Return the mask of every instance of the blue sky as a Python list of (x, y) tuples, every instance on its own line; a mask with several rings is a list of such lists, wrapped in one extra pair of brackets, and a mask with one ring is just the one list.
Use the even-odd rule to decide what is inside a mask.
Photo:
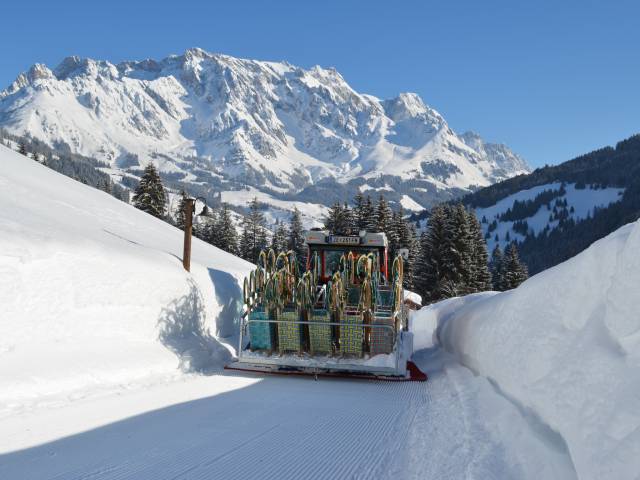
[(356, 90), (387, 99), (407, 90), (419, 93), (426, 102), (441, 112), (455, 131), (475, 130), (489, 140), (508, 144), (535, 166), (557, 163), (640, 132), (640, 2), (616, 1), (437, 1), (243, 1), (138, 1), (80, 2), (59, 0), (10, 2), (2, 7), (0, 82), (3, 88), (35, 61), (54, 66), (70, 54), (117, 61), (128, 59), (160, 58), (195, 46), (240, 57), (284, 61), (307, 67), (317, 64), (336, 67)]

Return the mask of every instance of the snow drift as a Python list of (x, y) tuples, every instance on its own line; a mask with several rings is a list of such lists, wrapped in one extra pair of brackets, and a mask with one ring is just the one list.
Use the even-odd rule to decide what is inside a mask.
[(419, 349), (430, 344), (429, 332), (437, 324), (437, 334), (435, 339), (477, 373), (487, 377), (509, 398), (538, 421), (560, 435), (568, 448), (579, 478), (588, 479), (614, 478), (635, 479), (640, 471), (640, 268), (640, 221), (618, 230), (567, 262), (534, 276), (514, 291), (498, 294), (482, 294), (445, 301), (421, 310), (412, 321), (419, 334), (416, 339)]
[(37, 405), (92, 392), (128, 388), (133, 384), (163, 382), (184, 372), (218, 369), (230, 353), (217, 337), (232, 335), (241, 297), (241, 281), (250, 264), (194, 238), (192, 273), (185, 273), (181, 263), (183, 232), (106, 194), (63, 176), (4, 147), (0, 147), (0, 372), (0, 416)]

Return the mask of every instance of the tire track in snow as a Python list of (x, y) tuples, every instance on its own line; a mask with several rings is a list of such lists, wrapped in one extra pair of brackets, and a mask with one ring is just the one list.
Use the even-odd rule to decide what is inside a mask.
[[(86, 446), (82, 442), (83, 437), (52, 447), (59, 458), (52, 462), (42, 449), (24, 462), (25, 470), (30, 473), (29, 463), (37, 465), (31, 478), (64, 480), (203, 480), (213, 478), (237, 479), (342, 478), (354, 479), (379, 478), (521, 478), (519, 465), (514, 466), (521, 458), (510, 453), (512, 446), (503, 444), (487, 430), (478, 401), (478, 379), (462, 367), (445, 361), (441, 351), (422, 358), (423, 364), (431, 367), (429, 383), (402, 383), (341, 380), (336, 379), (266, 378), (249, 386), (126, 420), (89, 433)], [(91, 454), (84, 460), (74, 451), (79, 445)], [(210, 380), (224, 382), (226, 376), (213, 376)], [(97, 452), (104, 445), (112, 447), (111, 451)], [(113, 443), (121, 438), (124, 445)]]

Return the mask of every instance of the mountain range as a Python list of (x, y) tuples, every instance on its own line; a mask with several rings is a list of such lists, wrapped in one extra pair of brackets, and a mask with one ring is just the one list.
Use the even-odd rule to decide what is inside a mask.
[(247, 60), (191, 48), (181, 55), (172, 55), (161, 60), (128, 61), (119, 64), (71, 56), (52, 69), (37, 63), (0, 93), (0, 127), (16, 135), (29, 135), (56, 149), (94, 158), (104, 163), (103, 170), (127, 188), (133, 186), (147, 162), (154, 161), (169, 184), (209, 198), (216, 196), (234, 204), (254, 191), (266, 203), (294, 201), (321, 206), (350, 199), (357, 191), (384, 192), (389, 199), (413, 211), (528, 171), (528, 164), (505, 145), (488, 143), (475, 133), (456, 134), (441, 115), (412, 92), (387, 100), (356, 92), (335, 69), (316, 67), (305, 69), (287, 63)]

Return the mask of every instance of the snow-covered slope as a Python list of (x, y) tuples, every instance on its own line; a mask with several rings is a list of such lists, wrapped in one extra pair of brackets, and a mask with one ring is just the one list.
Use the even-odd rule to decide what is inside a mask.
[[(343, 184), (364, 178), (366, 182), (386, 176), (403, 180), (416, 179), (424, 184), (412, 184), (410, 188), (459, 189), (486, 185), (529, 170), (525, 162), (503, 145), (487, 144), (474, 134), (456, 135), (439, 113), (425, 104), (416, 94), (406, 93), (385, 101), (354, 91), (336, 70), (316, 67), (306, 70), (289, 64), (247, 60), (190, 48), (181, 56), (116, 64), (69, 56), (54, 71), (38, 63), (0, 94), (0, 126), (20, 135), (27, 133), (52, 145), (67, 145), (72, 151), (107, 161), (115, 173), (125, 171), (136, 174), (144, 163), (153, 160), (175, 181), (214, 185), (220, 191), (247, 185), (272, 192), (297, 192), (324, 179), (332, 179)], [(315, 202), (324, 203), (325, 197), (317, 192)]]
[[(526, 222), (525, 230), (530, 235), (538, 235), (545, 229), (550, 231), (558, 227), (561, 222), (571, 219), (576, 222), (583, 220), (593, 215), (595, 210), (606, 207), (612, 203), (620, 201), (624, 192), (625, 188), (597, 188), (593, 185), (586, 185), (581, 188), (577, 188), (575, 183), (564, 184), (556, 182), (523, 190), (508, 196), (489, 207), (476, 209), (476, 214), (482, 225), (483, 231), (486, 236), (489, 253), (498, 245), (503, 249), (512, 241), (521, 241), (525, 239), (524, 231), (514, 231), (514, 222)], [(501, 218), (509, 210), (513, 210), (516, 202), (523, 204), (535, 201), (541, 195), (549, 195), (550, 199), (542, 202), (537, 206), (516, 220)]]
[[(531, 278), (515, 290), (499, 294), (481, 294), (442, 302), (422, 310), (413, 323), (427, 332), (434, 324), (439, 324), (438, 341), (477, 373), (487, 377), (509, 398), (540, 425), (540, 433), (560, 447), (565, 443), (580, 479), (636, 479), (640, 470), (640, 317), (640, 256), (640, 221), (619, 229), (570, 260)], [(429, 339), (422, 335), (416, 340), (425, 346), (430, 346)]]
[(77, 396), (124, 389), (132, 385), (165, 382), (185, 372), (219, 368), (231, 355), (217, 337), (232, 335), (241, 299), (241, 281), (250, 267), (248, 263), (196, 239), (193, 244), (192, 274), (182, 269), (182, 232), (177, 229), (106, 194), (61, 175), (0, 145), (0, 360), (0, 417)]

